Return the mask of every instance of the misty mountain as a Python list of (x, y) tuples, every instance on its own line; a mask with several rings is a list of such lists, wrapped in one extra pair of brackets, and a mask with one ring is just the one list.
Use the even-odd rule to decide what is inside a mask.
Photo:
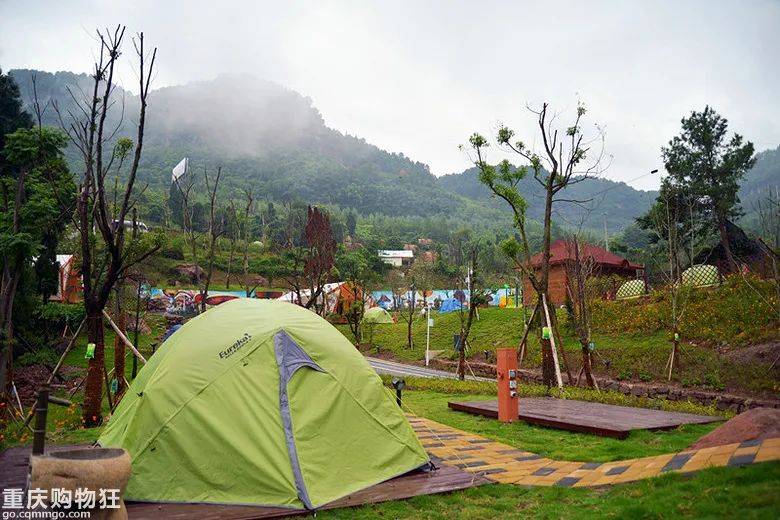
[[(299, 199), (309, 203), (331, 204), (354, 209), (363, 214), (431, 216), (456, 214), (461, 218), (494, 220), (502, 215), (488, 206), (450, 192), (442, 187), (426, 165), (399, 154), (385, 151), (360, 138), (342, 133), (328, 127), (310, 99), (279, 85), (247, 76), (223, 75), (214, 80), (158, 89), (150, 94), (143, 158), (138, 173), (139, 182), (148, 184), (151, 190), (168, 190), (172, 167), (183, 157), (188, 156), (193, 169), (223, 167), (224, 188), (237, 190), (251, 185), (259, 197), (274, 200)], [(61, 114), (75, 108), (67, 86), (73, 91), (88, 89), (89, 77), (66, 72), (50, 73), (25, 70), (11, 70), (25, 101), (32, 99), (31, 75), (35, 72), (40, 102), (57, 101)], [(121, 123), (121, 102), (112, 108), (109, 125), (121, 124), (118, 136), (135, 137), (132, 124), (138, 101), (130, 94), (119, 90), (116, 98), (124, 97), (125, 117)], [(59, 126), (57, 114), (49, 108), (44, 123)], [(69, 157), (75, 166), (79, 162), (74, 149)]]
[[(561, 226), (589, 228), (602, 230), (605, 217), (610, 232), (618, 231), (633, 223), (634, 219), (647, 210), (657, 196), (657, 192), (637, 190), (623, 183), (599, 178), (592, 178), (571, 184), (558, 197), (577, 201), (577, 203), (561, 201), (554, 206), (555, 218)], [(439, 178), (440, 184), (448, 190), (474, 200), (479, 200), (499, 209), (507, 209), (506, 202), (492, 196), (490, 190), (479, 181), (477, 168), (475, 167), (458, 174), (445, 175)], [(544, 204), (544, 188), (529, 174), (519, 182), (519, 189), (528, 202), (528, 217), (539, 220), (543, 218)]]
[(770, 192), (775, 192), (775, 197), (780, 189), (780, 145), (775, 150), (766, 150), (756, 154), (756, 162), (753, 167), (743, 179), (740, 185), (740, 198), (743, 209), (748, 215), (756, 211), (756, 205), (762, 199), (768, 196)]
[[(385, 151), (360, 138), (329, 128), (310, 98), (275, 83), (241, 75), (222, 75), (216, 79), (157, 89), (150, 94), (144, 151), (138, 181), (149, 185), (150, 193), (162, 193), (169, 188), (171, 168), (183, 157), (189, 157), (192, 169), (223, 167), (224, 189), (234, 191), (251, 186), (259, 197), (280, 201), (298, 199), (306, 202), (352, 208), (365, 215), (380, 214), (395, 216), (432, 216), (453, 218), (468, 222), (508, 221), (507, 209), (479, 183), (475, 168), (436, 178), (426, 165), (400, 154)], [(567, 188), (566, 198), (591, 201), (585, 204), (559, 204), (555, 216), (560, 225), (577, 226), (583, 220), (587, 228), (602, 229), (605, 212), (609, 229), (614, 232), (625, 227), (650, 206), (656, 193), (636, 190), (626, 184), (595, 178)], [(89, 76), (67, 72), (48, 73), (26, 70), (11, 70), (26, 102), (32, 99), (31, 76), (35, 72), (40, 102), (56, 101), (62, 115), (75, 108), (70, 91), (77, 96), (92, 89)], [(118, 88), (116, 98), (124, 101), (112, 106), (108, 127), (119, 126), (118, 136), (135, 137), (136, 97)], [(766, 182), (776, 178), (777, 151), (759, 161), (742, 188), (750, 193), (760, 193)], [(542, 207), (541, 187), (530, 177), (521, 185), (528, 201), (530, 218), (541, 218)], [(59, 127), (58, 114), (49, 107), (43, 123)], [(67, 155), (75, 169), (80, 162), (74, 148)]]

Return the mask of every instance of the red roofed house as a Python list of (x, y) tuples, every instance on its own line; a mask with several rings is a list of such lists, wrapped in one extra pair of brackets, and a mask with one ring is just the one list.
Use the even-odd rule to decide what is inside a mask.
[[(562, 239), (552, 242), (550, 252), (549, 293), (550, 303), (556, 305), (563, 305), (568, 298), (567, 289), (568, 280), (567, 266), (570, 262), (574, 262), (574, 250), (573, 243)], [(644, 265), (635, 264), (624, 258), (592, 244), (585, 243), (581, 247), (579, 253), (581, 259), (591, 259), (595, 263), (594, 270), (594, 276), (607, 276), (616, 275), (628, 279), (634, 279), (643, 275)], [(537, 295), (527, 277), (523, 282), (523, 303), (527, 305), (531, 304)], [(541, 274), (542, 253), (531, 256), (531, 263), (537, 275)]]

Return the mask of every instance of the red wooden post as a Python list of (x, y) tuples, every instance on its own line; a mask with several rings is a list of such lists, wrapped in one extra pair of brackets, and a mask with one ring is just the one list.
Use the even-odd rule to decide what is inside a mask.
[(511, 348), (500, 348), (496, 350), (497, 365), (496, 369), (497, 373), (498, 399), (498, 417), (501, 422), (513, 422), (518, 420), (519, 413), (518, 402), (517, 354), (515, 349)]

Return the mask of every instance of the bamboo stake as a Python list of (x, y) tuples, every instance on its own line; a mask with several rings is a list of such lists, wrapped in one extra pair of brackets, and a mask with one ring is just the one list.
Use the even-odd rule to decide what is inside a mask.
[(47, 381), (47, 385), (51, 383), (61, 367), (63, 363), (65, 358), (71, 349), (75, 344), (77, 338), (86, 320), (86, 317), (79, 325), (62, 354), (51, 374)]
[(551, 348), (557, 383), (559, 388), (563, 388), (562, 376), (560, 370), (555, 342), (555, 335), (553, 332), (547, 302), (546, 295), (542, 293), (542, 302), (545, 314), (547, 325), (551, 330), (550, 338), (551, 344)]
[(111, 327), (120, 339), (128, 346), (138, 359), (140, 359), (145, 365), (147, 361), (125, 335), (117, 326), (105, 310), (103, 310), (103, 314), (106, 319)]
[(530, 331), (530, 325), (534, 318), (539, 306), (538, 302), (533, 311), (529, 321), (525, 323), (525, 330), (522, 338), (520, 342), (520, 350), (518, 358), (518, 369), (522, 366), (526, 348), (526, 343), (527, 337)]
[(106, 368), (103, 365), (103, 370), (104, 378), (106, 386), (106, 395), (109, 405), (111, 413), (115, 412), (114, 411), (114, 406), (111, 394), (110, 382)]

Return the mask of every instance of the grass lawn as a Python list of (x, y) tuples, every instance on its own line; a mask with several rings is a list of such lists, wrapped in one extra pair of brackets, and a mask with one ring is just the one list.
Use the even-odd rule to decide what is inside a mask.
[(594, 489), (548, 488), (526, 488), (510, 485), (492, 484), (453, 493), (416, 497), (409, 500), (390, 502), (354, 508), (319, 512), (318, 517), (345, 519), (387, 518), (396, 519), (455, 519), (520, 518), (643, 518), (763, 518), (772, 519), (780, 516), (780, 463), (774, 462), (753, 465), (743, 468), (712, 468), (689, 476), (676, 474), (610, 487)]
[[(766, 463), (743, 468), (714, 468), (690, 476), (668, 475), (639, 482), (598, 489), (531, 488), (494, 484), (452, 493), (417, 497), (412, 499), (318, 513), (325, 518), (353, 519), (374, 518), (413, 519), (489, 518), (504, 515), (514, 518), (520, 515), (547, 518), (617, 517), (625, 518), (694, 518), (711, 517), (777, 518), (780, 507), (780, 463)], [(421, 416), (552, 458), (588, 461), (608, 461), (680, 450), (711, 429), (712, 425), (687, 426), (670, 432), (636, 432), (624, 441), (542, 428), (519, 423), (509, 425), (447, 409), (446, 402), (452, 399), (493, 398), (491, 394), (462, 394), (411, 390), (403, 393), (407, 407)], [(48, 420), (49, 442), (54, 444), (91, 443), (99, 436), (100, 428), (85, 429), (80, 427), (79, 409), (51, 406)], [(11, 444), (30, 443), (29, 435), (9, 443), (0, 439), (0, 450)]]
[[(593, 332), (593, 339), (597, 347), (594, 370), (597, 374), (623, 380), (667, 382), (664, 371), (671, 347), (668, 334), (660, 330), (618, 334)], [(712, 347), (695, 341), (684, 341), (672, 380), (685, 386), (702, 387), (719, 390), (734, 388), (752, 391), (776, 391), (777, 383), (767, 365), (754, 362), (736, 362), (722, 356)], [(480, 319), (474, 322), (469, 339), (473, 360), (484, 361), (483, 350), (492, 351), (500, 347), (517, 347), (523, 332), (523, 314), (521, 309), (503, 309), (492, 307), (479, 310)], [(373, 344), (402, 361), (419, 361), (424, 359), (426, 335), (426, 322), (419, 316), (413, 324), (413, 349), (407, 348), (407, 324), (400, 318), (396, 324), (375, 325), (373, 332)], [(459, 313), (455, 312), (442, 315), (433, 312), (434, 324), (430, 332), (431, 349), (443, 351), (440, 357), (454, 360), (453, 337), (460, 329)], [(562, 330), (564, 346), (575, 378), (580, 366), (581, 354), (580, 345), (564, 326)], [(541, 361), (541, 354), (537, 338), (532, 333), (529, 337), (529, 347), (523, 368), (539, 368)], [(338, 325), (339, 330), (350, 340), (355, 341), (347, 325)], [(364, 330), (364, 341), (368, 343), (371, 333)], [(559, 320), (564, 323), (564, 314), (559, 314)], [(365, 353), (370, 356), (377, 351), (370, 350)]]

